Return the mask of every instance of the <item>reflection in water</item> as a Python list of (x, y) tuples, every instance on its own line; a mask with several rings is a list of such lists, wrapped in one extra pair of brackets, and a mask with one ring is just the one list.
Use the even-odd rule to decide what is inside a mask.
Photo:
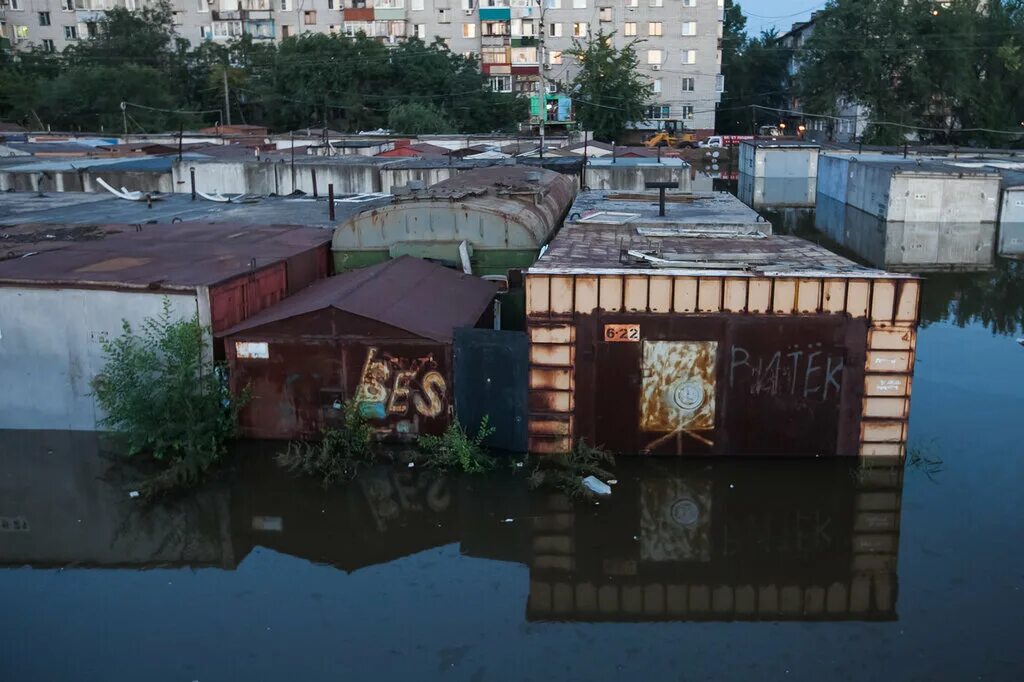
[(572, 501), (560, 493), (528, 491), (524, 476), (500, 475), (484, 478), (448, 477), (432, 470), (382, 467), (369, 471), (349, 487), (326, 491), (315, 481), (287, 476), (251, 443), (229, 483), (213, 485), (176, 504), (150, 509), (130, 498), (111, 461), (101, 458), (95, 436), (24, 432), (5, 438), (0, 460), (0, 513), (9, 531), (0, 547), (0, 565), (43, 567), (237, 567), (258, 546), (349, 572), (455, 542), (465, 555), (528, 565), (530, 580), (527, 615), (531, 620), (886, 619), (896, 618), (896, 572), (902, 476), (898, 469), (860, 467), (849, 461), (734, 460), (631, 462), (620, 464), (614, 494), (599, 505)]

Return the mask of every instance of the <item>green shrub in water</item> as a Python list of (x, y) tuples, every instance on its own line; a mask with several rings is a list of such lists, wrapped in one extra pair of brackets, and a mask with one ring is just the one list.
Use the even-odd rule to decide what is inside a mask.
[(158, 464), (160, 472), (142, 485), (147, 497), (172, 489), (197, 483), (211, 467), (224, 456), (227, 441), (235, 435), (238, 411), (248, 396), (232, 396), (227, 386), (223, 367), (214, 363), (208, 354), (210, 331), (199, 324), (198, 314), (189, 319), (172, 320), (171, 301), (165, 297), (161, 314), (145, 319), (138, 331), (123, 320), (123, 332), (118, 338), (101, 340), (105, 366), (92, 383), (95, 396), (106, 415), (99, 424), (103, 427), (118, 432), (126, 442), (128, 455), (149, 454)]
[(484, 416), (474, 438), (470, 437), (458, 421), (453, 421), (441, 436), (429, 435), (421, 436), (417, 442), (421, 450), (426, 454), (429, 465), (439, 469), (454, 469), (469, 473), (480, 473), (494, 468), (495, 462), (483, 445), (483, 441), (495, 432), (494, 428), (489, 426), (489, 416)]
[(374, 463), (375, 453), (371, 443), (373, 429), (361, 414), (357, 403), (349, 402), (343, 405), (344, 422), (340, 428), (324, 430), (320, 442), (293, 442), (276, 457), (277, 463), (290, 471), (322, 479), (325, 487), (341, 482), (350, 481), (358, 475), (360, 468)]

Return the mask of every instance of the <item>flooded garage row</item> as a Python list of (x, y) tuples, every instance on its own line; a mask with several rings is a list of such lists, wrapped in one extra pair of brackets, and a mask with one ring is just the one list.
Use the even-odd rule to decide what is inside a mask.
[(234, 472), (172, 505), (147, 510), (128, 495), (130, 477), (111, 470), (101, 441), (89, 433), (0, 432), (0, 678), (16, 680), (219, 680), (223, 679), (380, 680), (720, 679), (740, 676), (762, 680), (884, 679), (1017, 679), (1024, 660), (1020, 649), (1024, 522), (1015, 511), (1024, 501), (1019, 422), (1024, 393), (1023, 269), (1013, 261), (986, 275), (925, 278), (906, 471), (857, 467), (849, 460), (654, 459), (619, 462), (613, 494), (596, 504), (570, 501), (551, 491), (529, 491), (522, 478), (505, 472), (482, 478), (451, 478), (417, 468), (377, 469), (345, 488), (325, 491), (318, 482), (287, 476), (271, 462), (262, 444), (241, 444)]

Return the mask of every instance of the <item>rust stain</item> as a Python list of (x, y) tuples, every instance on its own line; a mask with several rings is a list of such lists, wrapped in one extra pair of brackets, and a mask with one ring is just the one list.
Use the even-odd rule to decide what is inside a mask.
[(715, 361), (718, 343), (713, 341), (644, 341), (643, 346), (643, 380), (641, 398), (641, 429), (645, 431), (667, 432), (713, 430), (715, 417)]

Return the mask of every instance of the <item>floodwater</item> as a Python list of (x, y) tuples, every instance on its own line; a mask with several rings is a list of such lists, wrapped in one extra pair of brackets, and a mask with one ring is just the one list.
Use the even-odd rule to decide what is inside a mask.
[(595, 504), (527, 488), (523, 471), (510, 468), (482, 478), (453, 477), (418, 468), (386, 467), (369, 471), (349, 486), (329, 490), (279, 471), (264, 444), (242, 444), (233, 470), (183, 501), (149, 509), (128, 495), (130, 487), (93, 433), (0, 433), (0, 680), (475, 680), (1020, 680), (1024, 674), (1024, 447), (1024, 349), (1017, 342), (1024, 313), (1024, 263), (1003, 260), (989, 273), (929, 276), (924, 286), (910, 431), (911, 456), (905, 469), (869, 468), (838, 460), (619, 461), (613, 495)]

